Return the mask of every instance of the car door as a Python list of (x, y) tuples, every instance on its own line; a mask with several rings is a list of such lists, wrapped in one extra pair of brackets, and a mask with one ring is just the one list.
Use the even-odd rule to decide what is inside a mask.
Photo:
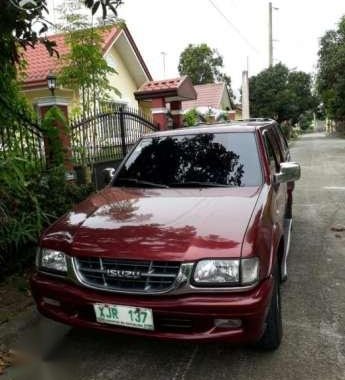
[(267, 128), (263, 133), (263, 135), (267, 157), (269, 163), (270, 169), (271, 178), (272, 194), (272, 217), (274, 221), (282, 226), (285, 214), (287, 198), (287, 185), (284, 183), (279, 184), (275, 184), (273, 180), (274, 175), (280, 171), (280, 163), (282, 162), (281, 153), (277, 144), (277, 142), (271, 130)]

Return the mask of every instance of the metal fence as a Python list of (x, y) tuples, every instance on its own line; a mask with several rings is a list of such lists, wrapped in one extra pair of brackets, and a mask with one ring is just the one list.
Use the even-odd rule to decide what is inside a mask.
[(42, 130), (36, 122), (31, 122), (23, 120), (19, 123), (12, 123), (11, 126), (5, 125), (0, 125), (0, 159), (5, 159), (14, 156), (22, 158), (26, 162), (31, 165), (37, 167), (37, 169), (44, 169), (46, 164), (45, 149), (44, 138)]
[[(128, 108), (118, 107), (108, 108), (107, 109), (99, 110), (94, 114), (76, 118), (70, 123), (70, 132), (73, 158), (75, 166), (86, 165), (101, 162), (116, 160), (121, 160), (126, 154), (128, 150), (143, 135), (157, 130), (158, 128), (153, 122), (152, 118), (139, 110)], [(27, 163), (39, 169), (46, 169), (46, 158), (45, 139), (42, 129), (36, 121), (23, 120), (19, 123), (11, 123), (11, 125), (0, 125), (0, 159), (5, 159), (11, 156), (23, 158)]]
[(99, 110), (92, 115), (85, 116), (74, 119), (70, 124), (71, 141), (74, 163), (77, 165), (86, 165), (101, 162), (122, 159), (126, 154), (129, 148), (143, 135), (157, 130), (157, 126), (153, 123), (152, 118), (138, 110), (130, 108), (118, 107), (106, 108), (108, 109)]

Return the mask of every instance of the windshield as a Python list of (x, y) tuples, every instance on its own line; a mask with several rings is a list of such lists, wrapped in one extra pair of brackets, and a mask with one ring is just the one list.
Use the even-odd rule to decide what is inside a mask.
[(113, 186), (160, 187), (211, 187), (226, 186), (236, 187), (261, 185), (262, 176), (254, 133), (247, 133), (211, 133), (145, 138), (141, 140), (120, 170), (113, 182)]

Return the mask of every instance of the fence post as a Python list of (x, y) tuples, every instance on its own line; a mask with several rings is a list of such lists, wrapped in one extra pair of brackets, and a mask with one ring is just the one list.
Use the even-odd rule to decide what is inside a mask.
[(125, 138), (125, 120), (124, 116), (123, 107), (120, 107), (119, 110), (120, 127), (121, 133), (121, 141), (122, 151), (123, 157), (125, 157), (127, 153), (127, 148)]
[(151, 104), (151, 111), (153, 116), (153, 120), (156, 125), (158, 125), (159, 129), (160, 130), (164, 130), (168, 129), (168, 123), (166, 103), (164, 96), (163, 98), (156, 98), (152, 99)]
[(180, 101), (172, 101), (170, 104), (170, 110), (172, 115), (173, 121), (173, 128), (175, 129), (183, 127), (183, 119), (182, 102)]

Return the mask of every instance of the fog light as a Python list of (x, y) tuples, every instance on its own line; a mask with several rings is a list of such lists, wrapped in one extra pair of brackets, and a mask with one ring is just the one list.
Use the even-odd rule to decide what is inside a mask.
[(215, 319), (214, 322), (215, 327), (221, 328), (225, 328), (229, 329), (238, 328), (242, 326), (242, 321), (239, 319)]
[(44, 299), (42, 299), (45, 304), (53, 306), (60, 307), (61, 305), (62, 304), (58, 301), (50, 298), (44, 297), (42, 298)]

